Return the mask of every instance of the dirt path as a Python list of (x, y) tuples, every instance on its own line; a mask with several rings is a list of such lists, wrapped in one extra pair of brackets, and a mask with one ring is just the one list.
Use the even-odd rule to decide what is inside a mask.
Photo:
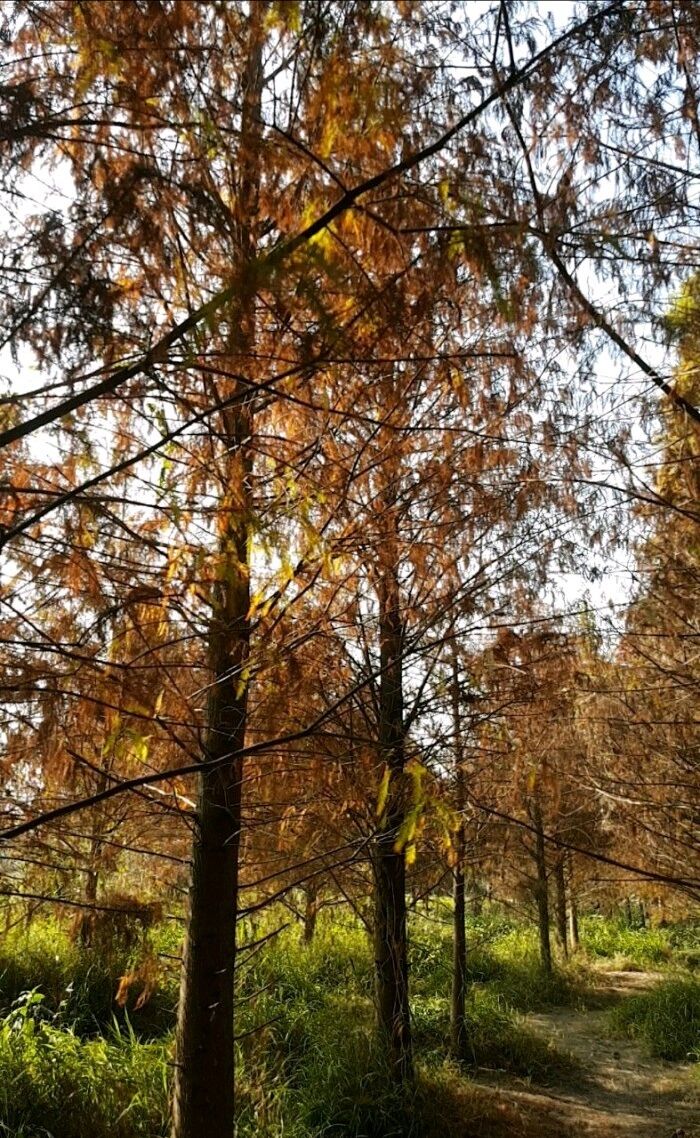
[[(506, 1099), (510, 1109), (522, 1122), (521, 1134), (531, 1133), (542, 1138), (572, 1138), (579, 1135), (601, 1138), (700, 1138), (700, 1092), (698, 1083), (690, 1077), (690, 1065), (647, 1058), (641, 1047), (630, 1041), (609, 1038), (606, 1034), (606, 1009), (595, 1010), (558, 1009), (548, 1013), (532, 1014), (527, 1017), (528, 1026), (563, 1052), (569, 1052), (580, 1064), (584, 1075), (547, 1088), (512, 1084), (482, 1089)], [(652, 986), (659, 979), (654, 973), (608, 973), (602, 980), (599, 994), (611, 1002)]]

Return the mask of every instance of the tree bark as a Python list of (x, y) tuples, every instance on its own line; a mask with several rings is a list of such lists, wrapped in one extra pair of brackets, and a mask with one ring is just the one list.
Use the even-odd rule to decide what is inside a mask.
[(531, 808), (531, 814), (536, 833), (535, 851), (536, 871), (536, 878), (535, 893), (538, 915), (538, 924), (541, 962), (543, 969), (548, 976), (552, 974), (552, 958), (550, 936), (550, 926), (546, 850), (540, 805), (535, 801)]
[[(395, 541), (391, 540), (384, 551), (386, 563), (380, 570), (378, 586), (380, 654), (379, 705), (379, 743), (389, 780), (386, 800), (379, 819), (372, 857), (374, 880), (374, 937), (377, 1021), (379, 1034), (384, 1044), (389, 1071), (395, 1082), (401, 1083), (412, 1078), (412, 1053), (408, 983), (406, 879), (404, 848), (398, 844), (406, 814), (404, 777), (405, 755), (404, 739), (402, 658), (403, 644)], [(393, 508), (388, 524), (394, 526)]]
[[(249, 540), (251, 495), (253, 412), (245, 397), (249, 389), (241, 380), (223, 377), (216, 398), (240, 395), (240, 399), (221, 412), (218, 535), (208, 640), (208, 666), (211, 678), (193, 844), (189, 908), (179, 998), (171, 1138), (232, 1138), (234, 1131), (234, 976), (236, 952), (243, 765), (240, 756), (246, 736), (250, 623)], [(236, 236), (234, 253), (241, 267), (241, 294), (230, 316), (226, 371), (236, 375), (248, 368), (255, 341), (255, 293), (245, 269), (255, 257), (253, 226), (256, 217), (260, 171), (259, 138), (265, 4), (251, 4), (247, 66), (243, 79), (240, 144), (237, 156)]]
[(565, 957), (568, 956), (567, 921), (566, 887), (564, 865), (564, 857), (558, 857), (554, 867), (555, 899), (555, 909), (557, 936), (559, 943)]
[(466, 897), (465, 867), (466, 855), (466, 837), (464, 815), (466, 804), (465, 774), (463, 760), (458, 662), (455, 652), (452, 662), (452, 709), (455, 755), (455, 808), (459, 820), (454, 840), (455, 854), (455, 863), (453, 871), (454, 924), (453, 933), (453, 960), (451, 1006), (451, 1048), (454, 1058), (461, 1062), (468, 1059), (468, 1032), (466, 1016), (467, 974)]

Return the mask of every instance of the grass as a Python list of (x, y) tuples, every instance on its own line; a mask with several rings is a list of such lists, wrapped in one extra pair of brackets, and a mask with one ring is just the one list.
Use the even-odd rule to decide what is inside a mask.
[[(137, 1008), (138, 997), (145, 984), (138, 977), (145, 961), (144, 950), (154, 957), (161, 945), (155, 943), (133, 949), (114, 946), (107, 952), (103, 944), (93, 949), (81, 946), (72, 939), (67, 928), (55, 919), (36, 919), (29, 927), (15, 926), (0, 940), (0, 1015), (5, 1014), (23, 994), (35, 990), (42, 992), (44, 1012), (51, 1014), (53, 1026), (64, 1026), (81, 1036), (99, 1034), (110, 1028), (115, 1020), (123, 1027), (129, 1026), (140, 1038), (152, 1038), (161, 1035), (173, 1022), (177, 999), (177, 973), (161, 971), (151, 993), (142, 1008)], [(136, 976), (123, 1008), (115, 1000), (120, 977), (134, 972)], [(157, 932), (155, 940), (167, 941), (171, 936), (170, 930), (166, 928)]]
[(658, 928), (630, 928), (623, 919), (606, 918), (601, 915), (590, 915), (580, 921), (581, 944), (586, 954), (598, 963), (619, 970), (637, 970), (658, 969), (667, 966), (672, 962), (674, 949), (669, 930)]
[[(486, 1067), (548, 1082), (569, 1066), (567, 1059), (526, 1028), (521, 1012), (581, 1000), (586, 971), (574, 962), (546, 978), (539, 967), (535, 932), (492, 911), (469, 922), (469, 994), (470, 1064), (462, 1071), (449, 1059), (449, 998), (451, 975), (450, 904), (441, 902), (411, 919), (411, 969), (413, 1028), (417, 1060), (417, 1085), (410, 1095), (396, 1093), (375, 1045), (372, 1024), (373, 963), (367, 933), (350, 915), (322, 913), (313, 944), (306, 946), (297, 929), (289, 926), (257, 948), (242, 949), (238, 979), (237, 1048), (238, 1138), (391, 1138), (467, 1137), (467, 1110), (488, 1110), (470, 1084), (469, 1075)], [(168, 1091), (177, 979), (177, 929), (170, 925), (152, 931), (149, 952), (167, 954), (144, 1009), (119, 1009), (113, 1000), (119, 976), (138, 962), (124, 948), (97, 952), (77, 945), (58, 922), (37, 919), (28, 929), (13, 930), (0, 947), (0, 1134), (9, 1138), (82, 1138), (88, 1132), (96, 1138), (156, 1138), (167, 1133)], [(616, 960), (623, 946), (638, 960), (649, 960), (672, 943), (666, 929), (660, 939), (595, 918), (583, 920), (584, 949), (597, 960)], [(682, 1008), (699, 1008), (698, 985), (665, 995), (666, 1038), (680, 1038), (677, 1021)], [(616, 1029), (641, 1037), (660, 1021), (659, 1003), (643, 1012), (649, 994)], [(241, 943), (253, 943), (287, 920), (282, 909), (242, 929)], [(692, 951), (687, 928), (680, 949)], [(693, 1049), (686, 1039), (683, 1055)]]
[(694, 978), (679, 976), (666, 981), (651, 991), (630, 997), (612, 1011), (610, 1015), (610, 1027), (614, 1034), (641, 1041), (652, 1056), (669, 1060), (700, 1059), (700, 981)]
[(0, 1121), (4, 1131), (19, 1138), (44, 1134), (62, 1138), (84, 1138), (88, 1128), (92, 1138), (152, 1138), (167, 1133), (167, 1046), (162, 1042), (143, 1043), (117, 1025), (103, 1038), (84, 1040), (69, 1028), (58, 1028), (41, 1018), (43, 1000), (34, 992), (16, 1003), (0, 1025)]
[[(582, 998), (583, 970), (580, 964), (561, 962), (550, 977), (545, 974), (540, 965), (536, 930), (530, 926), (518, 925), (487, 913), (484, 917), (470, 920), (467, 970), (470, 983), (479, 989), (488, 988), (489, 992), (498, 996), (503, 1006), (522, 1012), (542, 1010), (555, 1006), (578, 1004)], [(448, 913), (441, 921), (426, 918), (414, 920), (410, 932), (411, 938), (410, 961), (412, 990), (415, 995), (444, 995), (450, 991), (452, 959), (452, 934)]]

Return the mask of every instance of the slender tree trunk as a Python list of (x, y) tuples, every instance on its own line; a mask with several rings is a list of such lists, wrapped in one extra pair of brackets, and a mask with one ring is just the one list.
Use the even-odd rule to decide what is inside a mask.
[(570, 893), (569, 900), (569, 939), (572, 952), (576, 952), (580, 944), (579, 935), (577, 906), (576, 899), (573, 893)]
[(89, 868), (86, 874), (84, 893), (84, 900), (87, 905), (93, 905), (96, 903), (98, 894), (99, 874), (96, 868)]
[[(382, 552), (386, 559), (378, 581), (380, 652), (379, 709), (380, 715), (379, 742), (389, 780), (386, 800), (379, 820), (373, 854), (374, 890), (375, 896), (374, 937), (377, 1021), (392, 1077), (400, 1083), (412, 1078), (412, 1054), (408, 981), (405, 852), (397, 844), (406, 813), (404, 777), (405, 753), (404, 743), (402, 659), (403, 643), (395, 541), (390, 541)], [(396, 525), (392, 516), (388, 524)]]
[(458, 663), (455, 651), (452, 662), (452, 709), (455, 755), (455, 807), (459, 820), (454, 840), (455, 852), (455, 863), (453, 871), (454, 922), (453, 937), (453, 960), (451, 1006), (451, 1049), (455, 1059), (465, 1062), (468, 1057), (468, 1033), (466, 1015), (467, 977), (466, 900), (465, 866), (466, 858), (466, 837), (464, 815), (466, 804), (464, 760), (462, 741)]
[(564, 856), (557, 858), (554, 868), (555, 898), (555, 908), (557, 937), (564, 956), (568, 956), (566, 886), (564, 864)]
[(477, 879), (472, 879), (472, 891), (466, 895), (470, 903), (471, 911), (476, 919), (482, 915), (483, 910), (484, 898), (482, 891), (481, 882)]
[(535, 889), (538, 918), (541, 963), (546, 975), (552, 974), (552, 958), (550, 936), (550, 926), (546, 851), (540, 804), (534, 801), (531, 808), (531, 814), (536, 831), (535, 854), (537, 876)]
[[(251, 462), (252, 408), (245, 400), (247, 386), (239, 380), (223, 377), (216, 398), (239, 394), (241, 398), (221, 413), (219, 529), (208, 644), (208, 664), (211, 677), (207, 707), (207, 725), (193, 844), (189, 912), (182, 969), (178, 1015), (172, 1127), (172, 1138), (232, 1138), (234, 1127), (234, 989), (243, 767), (240, 753), (245, 743), (247, 717), (250, 591), (248, 550), (251, 502)], [(252, 226), (256, 217), (259, 179), (259, 134), (265, 4), (252, 4), (249, 20), (249, 57), (243, 84), (240, 148), (237, 157), (236, 252), (241, 268), (241, 294), (230, 319), (227, 372), (238, 373), (248, 368), (255, 341), (255, 294), (245, 271), (255, 254)]]
[[(102, 812), (99, 808), (92, 812), (90, 822), (90, 837), (84, 888), (83, 893), (83, 899), (86, 905), (95, 906), (98, 900), (102, 854), (104, 847), (103, 839), (104, 835), (104, 818)], [(87, 947), (91, 945), (93, 940), (93, 915), (89, 910), (85, 910), (80, 925), (79, 939), (82, 944)], [(104, 791), (108, 784), (107, 773), (99, 773), (95, 781), (94, 788), (95, 794)]]
[(578, 911), (576, 893), (574, 886), (573, 861), (573, 855), (570, 851), (568, 861), (568, 894), (569, 908), (568, 912), (569, 920), (569, 939), (572, 952), (576, 952), (580, 945), (578, 921)]
[(305, 901), (304, 914), (304, 943), (311, 944), (313, 940), (315, 932), (319, 907), (317, 890), (314, 883), (307, 883), (304, 892)]

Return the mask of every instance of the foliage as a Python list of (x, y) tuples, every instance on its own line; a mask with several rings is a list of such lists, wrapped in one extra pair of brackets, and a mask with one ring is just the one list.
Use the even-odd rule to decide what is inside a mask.
[[(551, 966), (549, 887), (563, 954), (591, 852), (658, 880), (659, 864), (682, 885), (691, 872), (697, 815), (688, 790), (697, 771), (697, 518), (698, 280), (683, 280), (697, 261), (693, 182), (685, 157), (696, 144), (700, 19), (689, 3), (567, 5), (436, 3), (260, 3), (15, 0), (0, 21), (4, 47), (0, 180), (3, 345), (31, 383), (1, 382), (3, 571), (0, 652), (5, 894), (80, 905), (85, 950), (49, 926), (9, 936), (0, 972), (9, 1048), (27, 1046), (27, 1071), (44, 1070), (30, 1049), (66, 1051), (55, 1072), (105, 1041), (84, 1039), (118, 1021), (136, 1039), (170, 1030), (176, 982), (145, 923), (138, 949), (115, 935), (125, 907), (104, 904), (111, 883), (142, 891), (144, 858), (159, 858), (150, 917), (168, 894), (179, 898), (193, 863), (188, 967), (182, 971), (176, 1082), (193, 1115), (179, 1126), (189, 1138), (206, 1099), (217, 1131), (233, 1130), (233, 952), (239, 879), (245, 895), (308, 884), (364, 904), (375, 873), (377, 1012), (409, 1072), (405, 899), (453, 869), (500, 883), (512, 903), (538, 904), (541, 968), (532, 931), (473, 921), (468, 959), (474, 1057), (528, 1069), (515, 1011), (578, 999), (577, 968)], [(241, 1132), (272, 1133), (291, 1126), (368, 1132), (410, 1129), (371, 1039), (372, 956), (361, 928), (339, 921), (306, 950), (291, 931), (259, 947), (272, 926), (265, 917), (243, 946), (236, 1013)], [(451, 965), (448, 928), (431, 911), (411, 922), (416, 1028), (441, 1063)], [(624, 564), (636, 531), (640, 587), (607, 644), (559, 603), (567, 577), (594, 579), (603, 555)], [(588, 956), (646, 967), (697, 947), (591, 920), (582, 933)], [(667, 325), (681, 348), (676, 375), (638, 356), (673, 291), (683, 289)], [(619, 366), (618, 355), (662, 393), (659, 436), (642, 386)], [(604, 343), (616, 354), (613, 383), (599, 369)], [(451, 644), (455, 677), (448, 702), (444, 681)]]

